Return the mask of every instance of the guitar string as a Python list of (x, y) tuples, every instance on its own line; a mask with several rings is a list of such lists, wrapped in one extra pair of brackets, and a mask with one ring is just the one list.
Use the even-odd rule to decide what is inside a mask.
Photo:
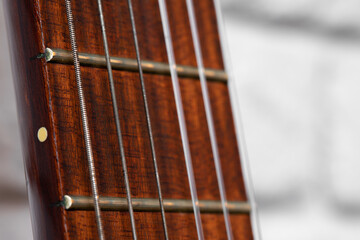
[[(92, 188), (94, 197), (96, 215), (99, 235), (100, 239), (104, 239), (101, 221), (100, 209), (99, 207), (97, 189), (96, 183), (94, 163), (92, 154), (91, 143), (88, 126), (87, 119), (86, 108), (82, 89), (82, 85), (80, 71), (80, 66), (78, 56), (74, 30), (70, 2), (69, 0), (65, 0), (66, 4), (70, 35), (71, 37), (71, 43), (73, 50), (74, 64), (78, 86), (81, 110), (82, 114), (82, 118), (84, 127), (85, 142), (89, 161), (89, 167), (91, 175)], [(106, 53), (107, 62), (109, 77), (113, 89), (112, 71), (111, 69), (107, 43), (105, 29), (101, 5), (101, 0), (98, 0), (99, 10), (104, 41), (104, 45)], [(128, 0), (129, 6), (129, 10), (131, 13), (132, 26), (133, 26), (134, 39), (137, 51), (136, 51), (139, 67), (141, 72), (141, 66), (139, 57), (139, 53), (137, 43), (136, 32), (134, 24), (134, 20), (132, 12), (131, 1), (132, 0)], [(193, 35), (197, 32), (196, 28), (196, 24), (194, 21), (194, 15), (192, 6), (189, 7), (189, 1), (187, 1), (189, 16)], [(201, 52), (197, 50), (197, 61), (199, 66), (200, 64), (199, 70), (200, 80), (205, 78), (203, 66), (201, 56)], [(176, 71), (176, 65), (174, 61), (172, 65), (170, 62), (171, 70), (171, 75), (174, 76), (174, 71), (176, 77), (177, 87), (179, 87)], [(127, 182), (127, 190), (129, 209), (131, 216), (132, 209), (130, 191), (129, 187)], [(199, 47), (198, 40), (193, 36), (195, 46)], [(134, 234), (134, 225), (132, 222), (132, 226), (134, 239), (136, 239), (136, 231)], [(144, 85), (143, 78), (141, 77), (142, 85), (144, 91)], [(114, 91), (112, 91), (112, 97), (116, 99)], [(196, 199), (195, 205), (198, 210), (198, 202)], [(204, 98), (205, 103), (207, 98), (208, 104), (209, 102), (208, 96)], [(119, 127), (118, 136), (120, 131), (120, 140), (121, 138), (121, 133)], [(165, 226), (164, 230), (166, 233), (166, 225), (164, 221)], [(118, 118), (118, 114), (115, 114), (115, 118)], [(122, 139), (118, 142), (122, 145)], [(179, 88), (177, 90), (178, 94), (180, 94)], [(177, 95), (180, 96), (180, 103), (181, 105), (181, 95)], [(169, 33), (170, 40), (171, 42), (170, 30)], [(199, 235), (204, 235), (198, 233), (200, 239), (202, 239)], [(117, 105), (115, 100), (114, 109), (116, 105)], [(144, 105), (147, 107), (146, 100)], [(203, 93), (203, 97), (207, 95)], [(154, 147), (152, 143), (152, 151)], [(194, 181), (193, 174), (191, 174), (193, 179)], [(163, 207), (162, 209), (162, 216), (163, 214)], [(163, 8), (165, 5), (163, 2)], [(119, 123), (119, 120), (115, 121)], [(127, 172), (126, 168), (124, 172)], [(222, 197), (222, 203), (223, 201), (223, 195)], [(198, 60), (200, 56), (200, 61)], [(144, 101), (146, 98), (144, 96)], [(124, 165), (122, 166), (126, 165), (126, 161)], [(172, 58), (174, 60), (173, 55)], [(174, 90), (176, 95), (176, 91)], [(210, 113), (211, 115), (211, 108)], [(215, 142), (216, 144), (216, 137)], [(158, 1), (161, 2), (161, 0)], [(169, 50), (168, 53), (169, 56)], [(110, 65), (110, 71), (109, 69)], [(117, 113), (117, 107), (116, 110)], [(146, 116), (149, 117), (149, 115)], [(228, 226), (227, 229), (228, 232)]]
[(201, 219), (198, 199), (196, 187), (191, 156), (189, 144), (189, 140), (187, 134), (186, 122), (185, 120), (181, 94), (178, 77), (176, 69), (176, 65), (173, 48), (171, 35), (168, 18), (168, 14), (165, 1), (163, 0), (158, 0), (160, 11), (163, 30), (168, 58), (175, 100), (180, 130), (183, 147), (184, 154), (190, 189), (192, 202), (194, 213), (198, 239), (204, 240), (204, 236)]
[(168, 234), (164, 207), (161, 189), (160, 183), (160, 179), (158, 170), (156, 154), (154, 141), (153, 136), (151, 121), (148, 104), (145, 84), (141, 62), (140, 52), (138, 43), (136, 27), (134, 15), (133, 8), (131, 0), (128, 0), (128, 7), (130, 15), (131, 22), (132, 28), (133, 38), (137, 61), (142, 94), (143, 98), (144, 106), (146, 117), (148, 131), (150, 143), (152, 155), (154, 169), (155, 171), (155, 175), (157, 186), (159, 201), (162, 219), (164, 234), (166, 240), (168, 239)]
[(80, 68), (80, 64), (78, 54), (73, 17), (70, 0), (65, 0), (67, 18), (73, 57), (74, 62), (75, 76), (77, 84), (81, 115), (85, 145), (87, 157), (90, 176), (91, 187), (93, 196), (95, 212), (98, 234), (100, 240), (105, 240), (102, 223), (101, 214), (99, 203), (99, 198), (97, 186), (95, 169), (94, 162), (92, 147), (91, 143), (91, 139), (88, 122), (87, 115), (86, 105), (83, 91), (81, 75)]
[(201, 87), (205, 109), (206, 116), (209, 132), (212, 150), (216, 171), (217, 178), (221, 200), (226, 229), (227, 237), (229, 239), (233, 239), (230, 219), (227, 204), (226, 193), (223, 178), (219, 153), (216, 134), (215, 129), (209, 94), (206, 78), (204, 72), (204, 68), (200, 44), (197, 27), (195, 13), (193, 4), (193, 0), (186, 0), (187, 9), (189, 17), (190, 24), (194, 47), (201, 85)]
[(230, 96), (231, 102), (232, 112), (234, 113), (235, 125), (237, 134), (236, 134), (240, 156), (241, 161), (240, 162), (246, 188), (246, 194), (249, 199), (251, 207), (250, 215), (252, 228), (254, 237), (255, 240), (262, 240), (261, 232), (254, 191), (247, 152), (246, 142), (244, 136), (243, 125), (242, 127), (241, 111), (238, 96), (236, 92), (236, 85), (234, 79), (234, 73), (232, 69), (231, 64), (229, 52), (229, 47), (224, 28), (224, 23), (222, 14), (221, 9), (221, 5), (219, 0), (213, 0), (215, 8), (217, 23), (220, 39), (220, 43), (224, 64), (225, 69), (228, 75), (228, 88)]
[(135, 240), (137, 240), (137, 237), (135, 221), (130, 187), (127, 168), (125, 153), (124, 149), (120, 122), (115, 87), (110, 59), (109, 50), (107, 40), (106, 32), (101, 0), (97, 0), (99, 14), (101, 26), (102, 35), (106, 61), (108, 75), (110, 87), (112, 102), (114, 118), (115, 122), (118, 141), (121, 158), (124, 181), (126, 190), (126, 194), (128, 206), (130, 217), (131, 226), (133, 238)]

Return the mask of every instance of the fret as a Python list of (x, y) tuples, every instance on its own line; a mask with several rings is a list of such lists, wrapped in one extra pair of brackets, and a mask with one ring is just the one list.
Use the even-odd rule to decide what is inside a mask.
[[(53, 63), (68, 64), (73, 65), (73, 60), (71, 51), (61, 49), (53, 48), (46, 48), (45, 53), (39, 55), (38, 58), (45, 58), (47, 62)], [(129, 58), (117, 57), (112, 56), (110, 58), (112, 69), (117, 70), (122, 70), (136, 72), (138, 71), (138, 65), (136, 59)], [(144, 73), (158, 74), (163, 75), (170, 75), (170, 69), (167, 63), (146, 60), (142, 60), (141, 65)], [(84, 53), (79, 52), (79, 56), (80, 64), (84, 66), (103, 68), (106, 68), (106, 61), (104, 55)], [(212, 69), (208, 68), (204, 70), (207, 80), (212, 81), (227, 82), (227, 75), (224, 71), (220, 70)], [(183, 65), (177, 65), (177, 72), (179, 77), (199, 78), (198, 70), (196, 67)]]
[[(89, 196), (81, 196), (65, 195), (62, 203), (66, 210), (94, 210), (93, 199)], [(126, 198), (114, 197), (100, 197), (99, 202), (101, 209), (107, 211), (128, 211), (128, 204)], [(193, 212), (191, 200), (179, 199), (163, 199), (164, 209), (167, 212), (172, 212), (189, 213)], [(159, 212), (160, 210), (159, 200), (154, 198), (133, 198), (132, 201), (133, 210), (139, 212)], [(201, 213), (214, 213), (221, 214), (222, 210), (221, 201), (211, 200), (199, 200), (199, 206)], [(251, 210), (250, 204), (245, 201), (228, 201), (227, 206), (230, 214), (248, 214)]]

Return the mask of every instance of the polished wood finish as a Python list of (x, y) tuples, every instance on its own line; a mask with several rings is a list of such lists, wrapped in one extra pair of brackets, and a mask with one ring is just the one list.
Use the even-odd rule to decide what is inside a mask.
[[(78, 101), (74, 70), (73, 65), (47, 64), (44, 59), (33, 58), (48, 47), (71, 50), (64, 1), (60, 0), (6, 0), (6, 10), (9, 28), (20, 122), (24, 149), (26, 175), (34, 234), (34, 239), (97, 239), (97, 234), (94, 211), (66, 211), (60, 203), (65, 194), (90, 196), (91, 192)], [(170, 76), (144, 74), (145, 79), (159, 169), (163, 197), (170, 199), (191, 199)], [(84, 87), (93, 147), (99, 192), (101, 196), (126, 197), (106, 69), (82, 67), (81, 71)], [(113, 70), (114, 77), (132, 196), (138, 198), (158, 198), (139, 77), (138, 73)], [(180, 83), (199, 199), (204, 200), (216, 200), (220, 199), (199, 80), (181, 77)], [(225, 82), (208, 82), (228, 201), (246, 201), (246, 197), (227, 86)], [(133, 0), (141, 57), (150, 61), (167, 62), (167, 57), (157, 0)], [(102, 0), (110, 55), (136, 59), (128, 9), (126, 1)], [(96, 0), (72, 1), (78, 47), (80, 52), (104, 55)], [(215, 13), (212, 0), (194, 1), (205, 67), (223, 70)], [(178, 64), (196, 66), (195, 58), (186, 9), (185, 0), (168, 0), (167, 2), (176, 60)], [(125, 212), (105, 211), (102, 216), (106, 239), (132, 239), (129, 214)], [(165, 213), (170, 239), (197, 239), (194, 216), (190, 213)], [(136, 224), (139, 239), (164, 239), (160, 212), (135, 212)], [(226, 239), (225, 225), (222, 214), (201, 214), (206, 239)], [(248, 240), (252, 238), (249, 214), (230, 215), (235, 239)], [(44, 125), (50, 135), (44, 143), (39, 142), (36, 137), (37, 130)]]

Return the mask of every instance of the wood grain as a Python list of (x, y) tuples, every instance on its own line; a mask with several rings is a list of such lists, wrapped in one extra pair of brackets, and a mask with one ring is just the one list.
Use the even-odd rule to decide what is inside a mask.
[[(64, 194), (91, 195), (74, 70), (73, 66), (45, 63), (43, 59), (30, 59), (49, 47), (71, 50), (64, 1), (56, 0), (6, 0), (11, 40), (17, 99), (23, 141), (28, 188), (35, 239), (98, 239), (94, 213), (87, 211), (65, 211), (59, 204)], [(163, 198), (191, 199), (173, 92), (170, 76), (144, 74), (152, 124)], [(100, 195), (122, 197), (126, 195), (106, 69), (83, 67), (81, 69), (95, 161), (97, 181)], [(132, 197), (158, 198), (139, 76), (133, 72), (113, 71)], [(200, 82), (196, 79), (180, 78), (180, 84), (199, 199), (220, 200), (219, 192), (202, 97)], [(247, 200), (243, 181), (227, 85), (221, 82), (208, 82), (227, 196), (229, 200)], [(155, 61), (168, 62), (157, 0), (132, 0), (138, 36), (141, 58)], [(102, 0), (110, 54), (114, 56), (136, 58), (127, 1)], [(104, 54), (96, 0), (90, 1), (72, 1), (78, 51), (96, 54)], [(212, 0), (194, 1), (205, 67), (223, 69), (215, 12)], [(167, 4), (176, 62), (182, 64), (196, 66), (196, 62), (186, 9), (185, 0), (168, 0)], [(130, 221), (128, 212), (101, 212), (106, 239), (132, 239)], [(187, 213), (165, 213), (170, 239), (197, 239), (194, 215)], [(164, 239), (160, 213), (137, 213), (135, 215), (138, 239)], [(224, 217), (220, 214), (201, 214), (206, 239), (226, 239)], [(235, 239), (248, 240), (252, 239), (249, 215), (231, 215), (231, 222)], [(49, 138), (43, 144), (36, 140), (36, 130), (43, 125), (49, 130)]]

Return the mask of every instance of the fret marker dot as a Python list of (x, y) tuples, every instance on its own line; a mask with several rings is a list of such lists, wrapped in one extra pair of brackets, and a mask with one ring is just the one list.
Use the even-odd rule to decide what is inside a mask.
[(46, 128), (45, 127), (41, 127), (41, 129), (40, 127), (37, 133), (37, 136), (39, 141), (42, 142), (46, 141), (47, 137), (48, 137), (48, 133)]

